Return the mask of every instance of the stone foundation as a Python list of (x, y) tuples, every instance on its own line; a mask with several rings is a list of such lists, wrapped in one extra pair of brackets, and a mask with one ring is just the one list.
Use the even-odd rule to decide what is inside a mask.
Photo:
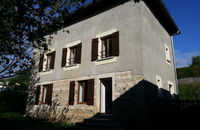
[[(128, 112), (119, 106), (129, 106), (130, 100), (134, 105), (134, 101), (138, 100), (139, 99), (134, 99), (134, 95), (127, 95), (127, 93), (136, 86), (139, 82), (143, 80), (143, 76), (141, 75), (135, 75), (130, 71), (126, 71), (128, 72), (123, 72), (104, 74), (76, 78), (57, 81), (51, 82), (49, 83), (53, 83), (52, 104), (51, 106), (43, 105), (42, 104), (38, 105), (33, 105), (31, 109), (28, 109), (27, 113), (38, 118), (45, 118), (53, 121), (72, 122), (80, 122), (84, 120), (85, 118), (89, 118), (100, 112), (100, 79), (103, 78), (112, 78), (112, 84), (113, 94), (112, 98), (113, 102), (113, 115), (119, 115), (121, 116)], [(87, 80), (90, 79), (95, 79), (94, 88), (94, 105), (78, 104), (77, 105), (78, 93), (78, 83), (77, 81), (83, 80)], [(70, 81), (76, 81), (75, 92), (75, 102), (74, 106), (68, 105), (69, 91), (69, 85)], [(135, 105), (137, 105), (139, 109), (140, 107), (136, 102)], [(40, 94), (40, 102), (42, 98)], [(46, 83), (43, 83), (39, 85), (42, 85)], [(30, 104), (28, 107), (31, 108)]]

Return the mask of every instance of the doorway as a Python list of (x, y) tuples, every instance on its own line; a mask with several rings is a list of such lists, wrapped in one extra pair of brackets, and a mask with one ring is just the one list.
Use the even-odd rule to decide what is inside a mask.
[(102, 78), (104, 79), (100, 79), (101, 84), (100, 87), (100, 91), (101, 89), (100, 94), (100, 102), (101, 106), (100, 104), (101, 110), (100, 108), (101, 112), (102, 113), (111, 114), (112, 112), (112, 78)]

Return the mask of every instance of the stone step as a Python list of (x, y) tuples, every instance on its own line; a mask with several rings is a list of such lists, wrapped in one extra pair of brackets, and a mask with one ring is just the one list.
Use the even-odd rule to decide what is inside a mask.
[(75, 126), (70, 129), (71, 130), (104, 130), (106, 129), (93, 128), (86, 127), (82, 126)]
[(99, 118), (108, 119), (112, 119), (112, 115), (110, 114), (100, 113), (102, 114), (98, 114), (93, 117), (94, 118)]
[(80, 123), (76, 123), (76, 126), (79, 126), (91, 128), (103, 129), (115, 127), (118, 126), (114, 123), (105, 123), (107, 124), (103, 123), (96, 123), (86, 122), (82, 122)]
[(95, 123), (101, 123), (103, 124), (106, 123), (104, 124), (113, 123), (113, 120), (111, 119), (99, 118), (95, 117), (95, 118), (84, 119), (84, 122)]

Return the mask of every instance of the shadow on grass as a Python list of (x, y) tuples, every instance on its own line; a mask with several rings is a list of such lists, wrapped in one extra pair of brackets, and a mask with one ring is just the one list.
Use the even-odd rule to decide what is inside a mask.
[(28, 116), (24, 116), (20, 114), (16, 113), (0, 113), (0, 129), (4, 130), (5, 129), (12, 129), (19, 130), (17, 129), (24, 130), (36, 130), (40, 129), (44, 130), (48, 129), (52, 130), (56, 129), (57, 130), (70, 130), (73, 125), (74, 124), (57, 123), (52, 123), (46, 120), (38, 119), (33, 118)]

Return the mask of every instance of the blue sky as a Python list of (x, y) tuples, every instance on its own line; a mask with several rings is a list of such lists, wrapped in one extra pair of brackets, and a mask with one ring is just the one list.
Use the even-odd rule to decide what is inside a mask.
[(189, 0), (191, 1), (185, 0), (163, 0), (163, 1), (165, 4), (170, 13), (173, 17), (181, 32), (181, 34), (177, 36), (174, 37), (174, 43), (176, 59), (177, 67), (189, 66), (187, 65), (191, 64), (191, 58), (194, 56), (200, 55), (200, 0)]

